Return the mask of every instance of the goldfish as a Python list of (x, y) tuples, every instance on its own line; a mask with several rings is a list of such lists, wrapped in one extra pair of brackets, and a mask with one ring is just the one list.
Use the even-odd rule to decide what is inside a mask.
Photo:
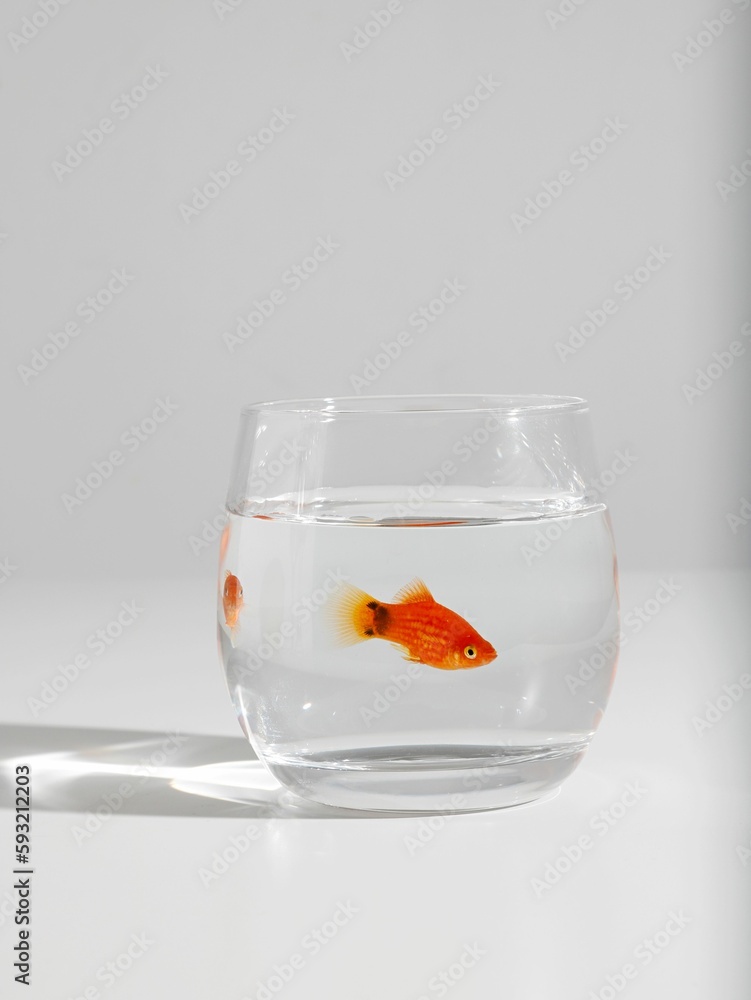
[(330, 606), (330, 616), (339, 644), (348, 645), (376, 638), (388, 640), (401, 652), (406, 660), (446, 670), (473, 668), (488, 664), (497, 657), (496, 650), (462, 616), (437, 603), (423, 580), (415, 579), (402, 588), (391, 603), (382, 602), (351, 584), (345, 584)]
[(241, 610), (244, 605), (243, 596), (243, 589), (239, 579), (229, 571), (227, 571), (223, 591), (223, 607), (226, 625), (233, 630), (237, 628), (239, 623), (239, 615)]

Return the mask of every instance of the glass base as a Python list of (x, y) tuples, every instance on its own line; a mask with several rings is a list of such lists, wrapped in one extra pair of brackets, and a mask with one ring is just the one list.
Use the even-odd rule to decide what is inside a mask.
[(398, 813), (451, 813), (502, 808), (529, 803), (554, 793), (582, 759), (588, 745), (587, 741), (576, 744), (512, 747), (411, 746), (339, 752), (336, 757), (323, 755), (264, 755), (266, 765), (281, 784), (296, 795), (329, 806), (359, 810)]

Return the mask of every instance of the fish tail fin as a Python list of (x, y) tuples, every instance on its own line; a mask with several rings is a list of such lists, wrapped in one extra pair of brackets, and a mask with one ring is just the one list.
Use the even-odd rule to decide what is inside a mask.
[(224, 623), (225, 627), (231, 634), (234, 637), (240, 629), (240, 618), (239, 614), (225, 614)]
[(374, 597), (352, 585), (345, 582), (330, 602), (328, 608), (328, 615), (338, 645), (351, 645), (368, 640), (376, 634), (374, 628), (374, 613), (380, 604)]

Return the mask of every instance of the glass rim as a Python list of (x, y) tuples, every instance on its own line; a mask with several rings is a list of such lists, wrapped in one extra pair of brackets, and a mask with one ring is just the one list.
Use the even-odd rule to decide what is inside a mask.
[(324, 416), (354, 414), (377, 414), (404, 415), (412, 413), (427, 414), (442, 414), (482, 412), (502, 412), (506, 414), (587, 411), (589, 406), (587, 400), (581, 397), (549, 394), (519, 394), (515, 395), (495, 394), (397, 394), (392, 395), (343, 396), (276, 400), (255, 402), (241, 406), (241, 416), (270, 412), (283, 413), (314, 413)]

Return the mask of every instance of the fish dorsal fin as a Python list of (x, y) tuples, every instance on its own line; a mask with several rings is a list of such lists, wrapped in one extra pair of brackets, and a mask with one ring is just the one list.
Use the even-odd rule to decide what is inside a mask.
[(435, 599), (424, 582), (420, 578), (416, 578), (399, 590), (394, 599), (394, 603), (406, 604), (413, 603), (430, 602), (435, 603)]

